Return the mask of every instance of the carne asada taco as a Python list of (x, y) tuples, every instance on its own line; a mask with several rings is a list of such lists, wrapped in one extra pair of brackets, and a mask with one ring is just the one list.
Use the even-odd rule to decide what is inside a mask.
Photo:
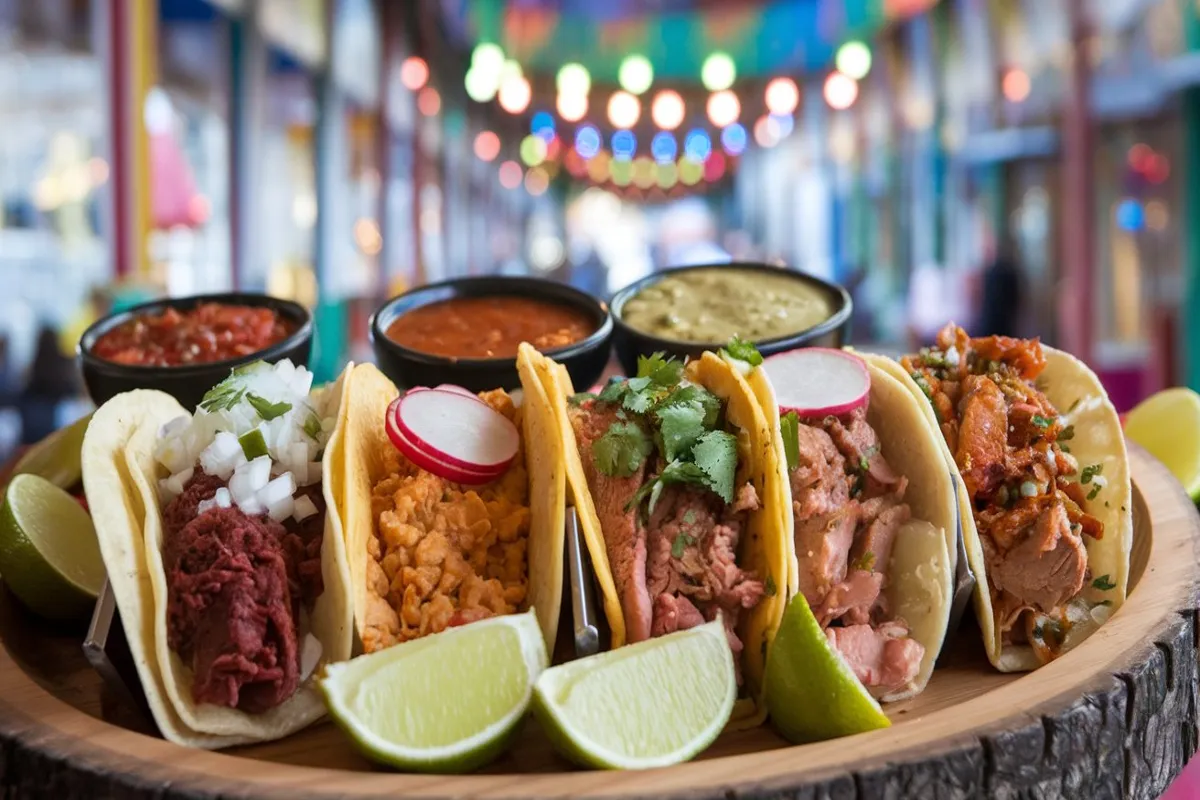
[(977, 578), (976, 608), (990, 660), (1001, 671), (1032, 670), (1071, 649), (1089, 635), (1121, 605), (1126, 597), (1132, 536), (1131, 487), (1126, 450), (1118, 416), (1097, 376), (1076, 357), (1034, 341), (993, 336), (973, 339), (952, 323), (940, 332), (936, 346), (904, 358), (897, 368), (911, 374), (917, 394), (934, 414), (948, 454), (962, 474), (963, 536), (970, 564)]
[[(403, 394), (377, 369), (370, 364), (357, 366), (348, 377), (344, 522), (357, 635), (363, 651), (369, 653), (473, 621), (534, 608), (549, 652), (553, 652), (562, 592), (565, 473), (553, 413), (539, 382), (523, 370), (521, 402), (501, 389), (474, 395), (459, 387), (415, 388)], [(489, 442), (511, 436), (511, 449), (501, 461), (481, 467), (466, 452), (450, 453), (434, 433), (422, 440), (421, 423), (462, 443), (467, 451), (490, 447)], [(416, 405), (416, 421), (404, 416)]]
[(744, 378), (713, 352), (686, 364), (657, 355), (640, 359), (637, 377), (611, 380), (598, 396), (576, 395), (564, 368), (528, 347), (518, 356), (534, 364), (557, 410), (572, 495), (603, 598), (613, 648), (700, 625), (721, 616), (738, 669), (741, 694), (730, 724), (736, 728), (761, 724), (766, 712), (762, 696), (766, 651), (783, 615), (787, 576), (786, 547), (774, 513), (768, 509), (780, 491), (770, 430)]
[(138, 391), (118, 395), (103, 406), (85, 441), (85, 481), (107, 570), (148, 702), (164, 737), (179, 743), (210, 748), (281, 738), (323, 716), (325, 707), (309, 679), (319, 665), (349, 658), (352, 629), (348, 574), (339, 516), (326, 510), (337, 505), (333, 465), (339, 446), (343, 384), (310, 393), (312, 374), (285, 361), (270, 366), (260, 361), (241, 368), (208, 393), (192, 417), (165, 393)]
[[(789, 596), (801, 595), (834, 650), (870, 695), (886, 702), (918, 695), (927, 683), (947, 632), (956, 559), (957, 506), (951, 471), (945, 465), (938, 439), (906, 386), (874, 365), (846, 352), (811, 349), (794, 351), (769, 358), (747, 378), (778, 438), (779, 462), (786, 474), (783, 524), (789, 549)], [(850, 388), (846, 397), (833, 398), (834, 386)], [(849, 375), (849, 381), (835, 378), (827, 370)]]

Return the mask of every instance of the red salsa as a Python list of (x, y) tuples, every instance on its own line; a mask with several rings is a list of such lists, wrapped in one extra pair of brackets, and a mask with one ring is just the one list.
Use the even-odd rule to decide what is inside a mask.
[(160, 314), (140, 314), (103, 334), (92, 347), (92, 353), (100, 358), (117, 363), (147, 366), (173, 366), (221, 361), (250, 355), (282, 341), (295, 332), (297, 325), (268, 308), (205, 302), (192, 309), (182, 311), (169, 307)]
[(387, 327), (386, 335), (400, 345), (429, 354), (460, 358), (515, 358), (520, 342), (528, 342), (542, 352), (567, 346), (585, 338), (596, 330), (595, 322), (585, 313), (571, 306), (516, 296), (456, 298), (419, 307), (399, 317)]

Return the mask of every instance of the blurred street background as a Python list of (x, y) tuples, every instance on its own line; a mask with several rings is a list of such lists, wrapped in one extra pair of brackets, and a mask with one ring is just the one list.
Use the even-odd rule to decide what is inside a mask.
[(898, 350), (923, 344), (949, 319), (978, 332), (1035, 336), (1080, 355), (1100, 373), (1122, 411), (1164, 385), (1200, 383), (1200, 225), (1187, 223), (1200, 195), (1200, 3), (1194, 0), (204, 0), (0, 0), (0, 456), (88, 410), (72, 357), (80, 334), (100, 314), (156, 296), (246, 289), (292, 298), (314, 308), (319, 328), (313, 362), (319, 379), (330, 377), (347, 358), (369, 358), (366, 320), (383, 299), (422, 283), (486, 273), (547, 275), (604, 297), (655, 268), (734, 259), (771, 261), (842, 282), (854, 296), (853, 341)]

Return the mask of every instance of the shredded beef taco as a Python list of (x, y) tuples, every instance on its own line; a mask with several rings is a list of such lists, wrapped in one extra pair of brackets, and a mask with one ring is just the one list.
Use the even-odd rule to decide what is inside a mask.
[(612, 380), (598, 396), (576, 395), (564, 368), (527, 347), (519, 357), (534, 365), (557, 409), (572, 495), (603, 597), (613, 648), (700, 625), (721, 616), (737, 666), (741, 695), (730, 723), (736, 728), (761, 723), (765, 716), (762, 687), (767, 649), (782, 616), (787, 575), (785, 546), (770, 504), (779, 491), (770, 430), (744, 379), (726, 362), (711, 352), (687, 364), (657, 356), (641, 359), (637, 377)]
[(388, 434), (389, 405), (400, 395), (396, 387), (372, 365), (359, 365), (348, 376), (345, 527), (357, 634), (363, 651), (369, 653), (473, 621), (534, 608), (549, 651), (553, 652), (562, 590), (565, 475), (553, 414), (540, 384), (523, 371), (521, 402), (501, 389), (482, 393), (477, 397), (521, 431), (516, 456), (497, 478), (481, 483), (463, 483), (421, 467), (401, 453)]
[(867, 691), (881, 701), (896, 701), (924, 690), (946, 635), (952, 598), (957, 510), (952, 474), (944, 462), (937, 437), (906, 386), (868, 361), (863, 361), (870, 382), (865, 404), (845, 413), (807, 416), (792, 409), (783, 414), (770, 380), (771, 359), (747, 378), (778, 438), (779, 464), (785, 475), (782, 515), (790, 555), (789, 596), (801, 595), (825, 635), (825, 639)]
[(258, 362), (239, 369), (207, 394), (193, 416), (163, 393), (140, 391), (118, 395), (102, 407), (85, 440), (85, 480), (108, 573), (147, 699), (164, 736), (179, 743), (212, 748), (280, 738), (321, 718), (325, 709), (310, 678), (321, 665), (349, 658), (352, 630), (348, 574), (337, 504), (337, 473), (343, 383), (310, 393), (312, 374), (285, 361), (273, 366)]
[(1126, 597), (1132, 535), (1131, 488), (1126, 450), (1118, 416), (1097, 376), (1077, 358), (1035, 341), (996, 336), (973, 338), (952, 323), (939, 334), (936, 345), (902, 359), (902, 369), (910, 374), (941, 430), (946, 452), (962, 474), (965, 548), (977, 579), (976, 608), (991, 662), (1002, 671), (1031, 670), (1065, 653), (1089, 635), (1121, 605)]

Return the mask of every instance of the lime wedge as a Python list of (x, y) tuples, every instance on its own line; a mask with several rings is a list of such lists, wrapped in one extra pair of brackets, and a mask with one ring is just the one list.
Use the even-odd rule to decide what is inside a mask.
[(79, 483), (82, 477), (81, 456), (82, 442), (92, 415), (88, 414), (70, 425), (55, 432), (30, 448), (18, 462), (12, 474), (33, 474), (45, 478), (60, 488), (69, 489)]
[(829, 643), (802, 595), (798, 594), (789, 603), (768, 656), (765, 681), (768, 712), (779, 733), (792, 743), (808, 743), (888, 727), (891, 723), (878, 704)]
[(1163, 463), (1181, 483), (1193, 500), (1200, 500), (1200, 395), (1191, 389), (1179, 387), (1158, 392), (1142, 402), (1129, 413), (1125, 422), (1125, 432), (1128, 438), (1146, 449)]
[(34, 612), (51, 619), (72, 619), (89, 614), (106, 576), (91, 518), (73, 497), (44, 478), (30, 474), (14, 476), (8, 485), (0, 511), (0, 574), (13, 592)]
[(500, 754), (528, 708), (534, 682), (549, 662), (536, 616), (532, 610), (525, 614), (497, 617), (454, 628), (328, 667), (320, 684), (331, 715), (369, 758), (407, 770), (426, 772), (463, 772), (480, 767)]
[(705, 749), (724, 728), (732, 712), (737, 693), (734, 664), (722, 624), (719, 620), (697, 627), (564, 664), (545, 671), (535, 686), (533, 710), (557, 749), (568, 758), (583, 765), (615, 769), (640, 769), (667, 766), (691, 759)]

